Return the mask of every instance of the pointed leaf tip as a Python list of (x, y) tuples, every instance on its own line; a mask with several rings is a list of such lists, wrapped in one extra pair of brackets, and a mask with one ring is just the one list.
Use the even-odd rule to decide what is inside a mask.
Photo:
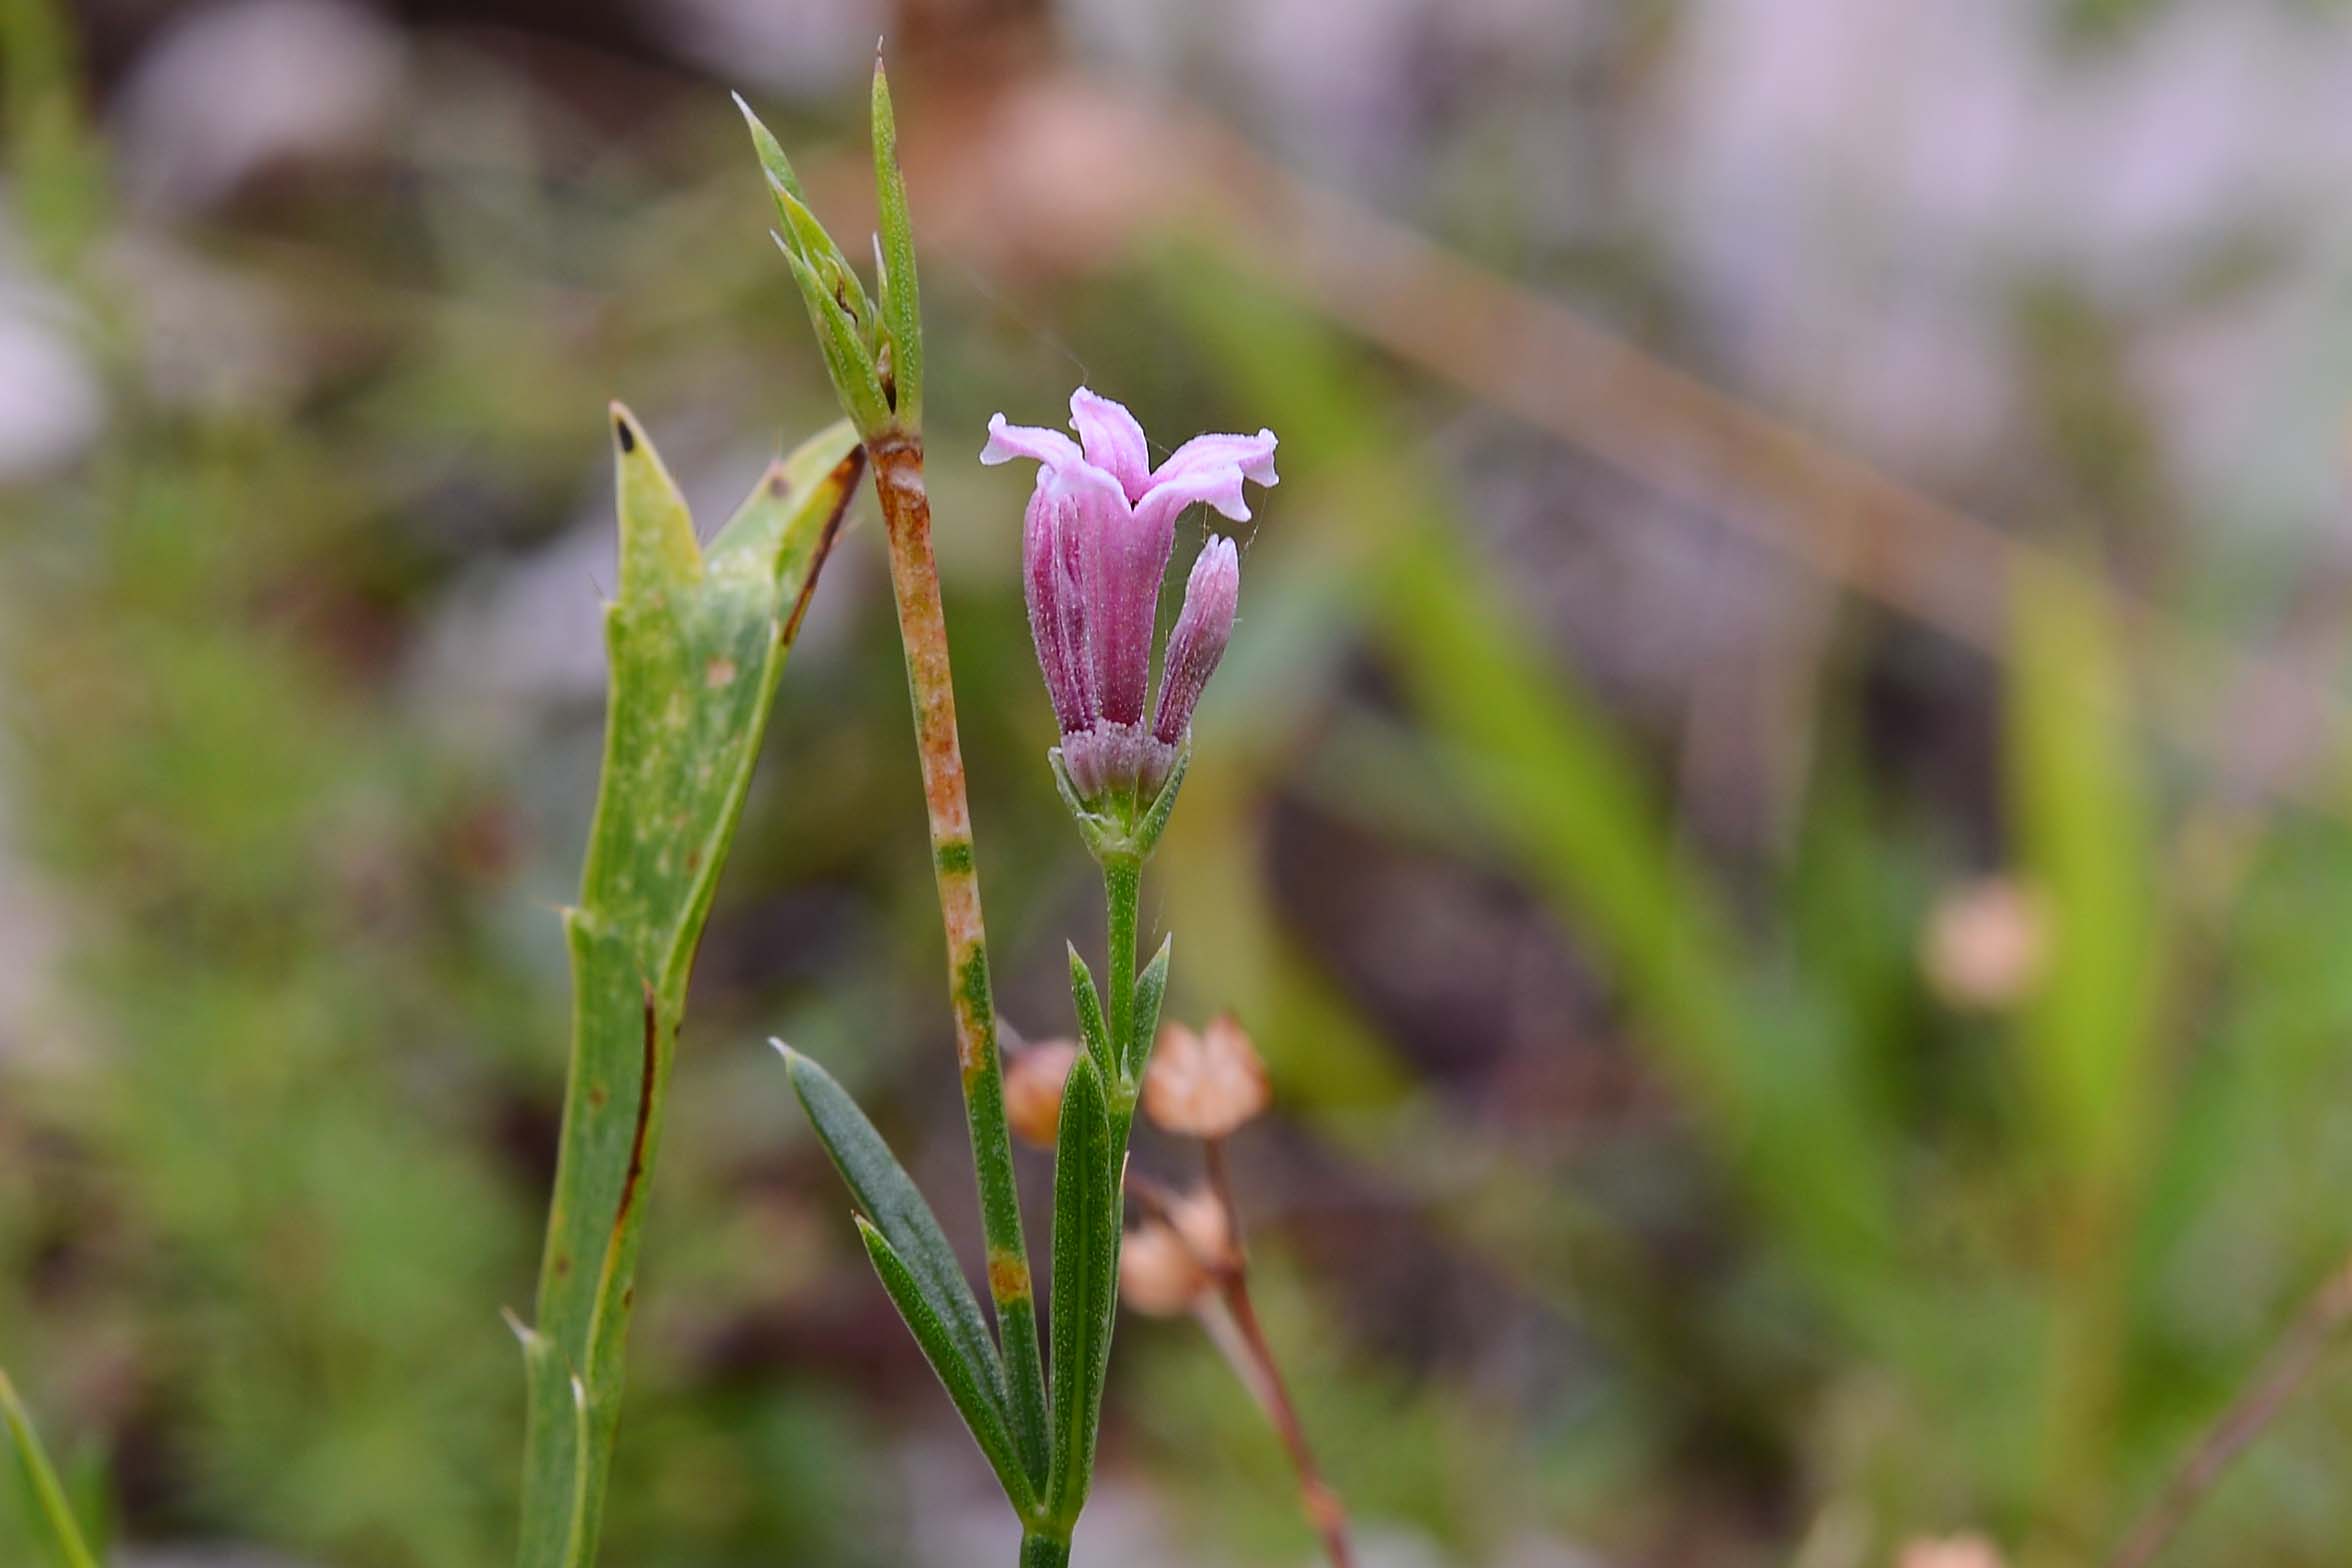
[(639, 421), (624, 405), (616, 402), (609, 406), (615, 434), (617, 506), (620, 532), (620, 571), (616, 597), (624, 604), (651, 602), (671, 587), (697, 579), (703, 570), (702, 554), (685, 501)]
[(770, 185), (800, 195), (802, 189), (797, 175), (778, 140), (751, 107), (740, 92), (730, 94), (746, 124), (760, 162)]
[(899, 159), (895, 114), (885, 70), (878, 55), (871, 96), (871, 132), (876, 181), (879, 251), (878, 265), (886, 279), (884, 333), (891, 347), (896, 416), (905, 429), (919, 433), (921, 426), (924, 360), (915, 255), (905, 176)]

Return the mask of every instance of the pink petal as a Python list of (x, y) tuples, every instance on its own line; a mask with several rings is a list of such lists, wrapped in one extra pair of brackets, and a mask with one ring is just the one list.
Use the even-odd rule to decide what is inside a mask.
[(1243, 473), (1237, 466), (1196, 465), (1192, 470), (1157, 480), (1133, 509), (1138, 520), (1172, 533), (1175, 517), (1191, 504), (1205, 502), (1224, 515), (1239, 522), (1251, 516), (1243, 497)]
[(1089, 678), (1083, 664), (1083, 609), (1076, 601), (1075, 585), (1067, 581), (1060, 562), (1061, 541), (1077, 503), (1048, 480), (1042, 469), (1024, 520), (1023, 558), (1025, 594), (1035, 649), (1061, 729), (1066, 733), (1085, 727), (1092, 718)]
[(1125, 406), (1081, 387), (1071, 395), (1071, 426), (1079, 432), (1087, 460), (1117, 477), (1130, 501), (1139, 499), (1150, 484), (1150, 461), (1146, 434)]
[(1009, 425), (1001, 413), (992, 415), (988, 429), (988, 439), (980, 456), (982, 464), (993, 465), (1019, 458), (1028, 458), (1053, 469), (1078, 466), (1085, 461), (1077, 444), (1058, 431), (1044, 428)]
[(1244, 521), (1249, 515), (1240, 495), (1243, 478), (1268, 487), (1278, 482), (1273, 460), (1278, 441), (1270, 429), (1263, 429), (1256, 435), (1204, 434), (1184, 443), (1150, 476), (1153, 487), (1181, 480), (1192, 481), (1203, 475), (1231, 472), (1230, 489), (1194, 492), (1197, 499), (1210, 500), (1227, 517)]

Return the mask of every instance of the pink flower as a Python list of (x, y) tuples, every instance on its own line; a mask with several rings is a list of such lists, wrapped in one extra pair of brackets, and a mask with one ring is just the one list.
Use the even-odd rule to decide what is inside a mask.
[(1247, 520), (1243, 481), (1274, 485), (1275, 435), (1199, 435), (1152, 469), (1145, 433), (1125, 407), (1080, 387), (1070, 401), (1077, 442), (1055, 430), (1010, 425), (993, 415), (981, 461), (992, 465), (1023, 456), (1041, 464), (1024, 523), (1024, 578), (1033, 639), (1062, 733), (1061, 759), (1081, 799), (1092, 802), (1115, 794), (1149, 803), (1173, 768), (1203, 689), (1230, 639), (1238, 602), (1238, 556), (1231, 541), (1211, 534), (1196, 562), (1165, 657), (1157, 702), (1146, 724), (1147, 690), (1161, 584), (1173, 550), (1176, 516), (1190, 504), (1203, 501), (1231, 520)]

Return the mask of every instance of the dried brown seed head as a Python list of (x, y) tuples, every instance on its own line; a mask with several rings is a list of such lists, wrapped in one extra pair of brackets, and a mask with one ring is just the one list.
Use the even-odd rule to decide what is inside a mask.
[(1225, 1138), (1265, 1110), (1271, 1101), (1267, 1072), (1245, 1031), (1230, 1014), (1218, 1016), (1199, 1034), (1174, 1023), (1161, 1030), (1143, 1086), (1142, 1101), (1146, 1116), (1165, 1131), (1205, 1139)]
[(1058, 1040), (1034, 1045), (1007, 1056), (1004, 1077), (1004, 1094), (1007, 1119), (1015, 1135), (1036, 1148), (1051, 1150), (1057, 1145), (1061, 1104), (1066, 1080), (1080, 1052), (1072, 1041)]

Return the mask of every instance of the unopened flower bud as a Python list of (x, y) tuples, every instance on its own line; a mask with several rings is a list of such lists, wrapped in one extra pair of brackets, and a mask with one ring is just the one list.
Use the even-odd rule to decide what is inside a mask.
[(1050, 1150), (1057, 1146), (1061, 1106), (1066, 1080), (1078, 1056), (1078, 1047), (1071, 1041), (1057, 1039), (1007, 1054), (1004, 1071), (1004, 1094), (1006, 1117), (1014, 1134), (1033, 1147)]
[(1237, 614), (1239, 578), (1238, 554), (1231, 540), (1211, 534), (1192, 569), (1179, 615), (1167, 641), (1153, 727), (1155, 740), (1173, 748), (1183, 741), (1201, 695), (1230, 641)]
[(1225, 1138), (1265, 1110), (1271, 1099), (1267, 1072), (1246, 1033), (1230, 1014), (1218, 1016), (1199, 1034), (1176, 1023), (1161, 1029), (1142, 1087), (1142, 1107), (1151, 1121), (1167, 1132), (1204, 1139)]

